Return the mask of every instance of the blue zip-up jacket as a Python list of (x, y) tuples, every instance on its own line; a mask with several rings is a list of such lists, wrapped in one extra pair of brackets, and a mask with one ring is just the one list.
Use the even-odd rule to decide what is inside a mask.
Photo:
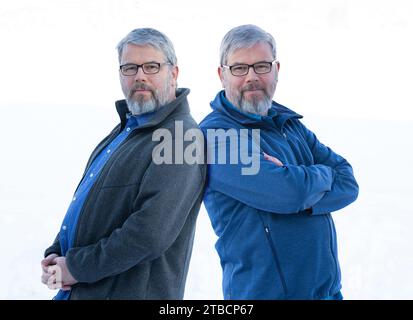
[[(222, 90), (211, 104), (213, 111), (199, 124), (208, 141), (208, 185), (203, 199), (215, 232), (219, 238), (216, 245), (223, 270), (223, 285), (224, 299), (329, 299), (340, 297), (341, 282), (340, 269), (337, 254), (336, 232), (330, 212), (336, 211), (354, 202), (358, 194), (358, 186), (349, 162), (318, 141), (315, 135), (298, 120), (303, 117), (274, 101), (267, 117), (243, 113), (234, 107), (225, 97)], [(251, 156), (254, 151), (259, 162), (259, 169), (256, 174), (242, 174), (243, 163), (239, 154), (238, 163), (230, 162), (231, 140), (208, 139), (209, 129), (232, 130), (232, 134), (248, 130), (248, 152)], [(212, 149), (217, 154), (226, 148), (226, 165), (209, 157)], [(263, 157), (263, 152), (278, 159), (284, 164), (281, 168)], [(251, 129), (260, 129), (259, 145), (255, 139)]]

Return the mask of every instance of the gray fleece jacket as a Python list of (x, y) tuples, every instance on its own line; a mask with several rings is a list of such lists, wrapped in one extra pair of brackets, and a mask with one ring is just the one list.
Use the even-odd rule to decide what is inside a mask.
[[(73, 247), (67, 251), (66, 260), (68, 269), (79, 282), (72, 287), (71, 299), (182, 299), (192, 250), (196, 221), (202, 199), (206, 173), (206, 164), (155, 164), (152, 160), (152, 150), (160, 141), (152, 141), (152, 133), (159, 128), (168, 129), (175, 138), (175, 121), (182, 121), (184, 134), (188, 129), (199, 127), (191, 116), (187, 100), (189, 89), (178, 89), (176, 99), (156, 112), (150, 121), (133, 132), (118, 148), (108, 161), (88, 195), (79, 218)], [(125, 125), (128, 110), (125, 100), (116, 101), (116, 106), (121, 122), (94, 150), (88, 162), (85, 172), (99, 152), (116, 137)], [(58, 234), (55, 241), (45, 252), (45, 256), (54, 253), (61, 254)], [(184, 142), (183, 149), (192, 142)]]

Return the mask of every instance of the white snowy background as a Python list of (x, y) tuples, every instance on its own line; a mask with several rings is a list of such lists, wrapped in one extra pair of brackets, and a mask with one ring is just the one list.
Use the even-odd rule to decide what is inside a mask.
[[(166, 33), (174, 43), (180, 68), (179, 86), (192, 88), (189, 98), (194, 118), (199, 121), (210, 112), (209, 103), (221, 87), (217, 74), (219, 44), (225, 33), (234, 26), (249, 23), (257, 24), (275, 36), (281, 68), (275, 100), (304, 115), (303, 122), (316, 133), (320, 140), (348, 159), (353, 167), (360, 186), (358, 201), (334, 214), (338, 236), (345, 299), (413, 299), (413, 207), (412, 203), (413, 159), (413, 101), (412, 97), (413, 55), (413, 8), (410, 0), (313, 0), (225, 1), (61, 0), (3, 0), (0, 7), (0, 260), (0, 299), (50, 299), (55, 293), (40, 283), (40, 263), (44, 250), (53, 241), (92, 148), (118, 123), (113, 101), (123, 98), (119, 83), (116, 43), (131, 30), (138, 27), (153, 27)], [(203, 206), (197, 224), (197, 231), (185, 295), (185, 299), (221, 299), (221, 268), (214, 246), (216, 239)]]

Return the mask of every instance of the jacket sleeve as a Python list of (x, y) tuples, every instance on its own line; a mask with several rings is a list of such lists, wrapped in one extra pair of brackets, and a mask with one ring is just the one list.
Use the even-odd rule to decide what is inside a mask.
[[(231, 154), (230, 139), (221, 140), (217, 139), (207, 139), (208, 151), (208, 190), (217, 191), (227, 195), (239, 201), (257, 209), (282, 214), (294, 214), (312, 207), (323, 198), (326, 193), (330, 191), (334, 177), (334, 171), (328, 166), (321, 164), (306, 166), (301, 165), (278, 167), (263, 157), (259, 147), (253, 143), (254, 139), (248, 134), (248, 151), (240, 145), (238, 161), (231, 161)], [(242, 170), (246, 167), (241, 157), (245, 157), (247, 151), (251, 159), (250, 167), (256, 166), (253, 174), (243, 174)], [(225, 152), (226, 161), (219, 161), (220, 152)]]
[(352, 167), (343, 157), (334, 152), (328, 147), (322, 144), (317, 138), (315, 134), (302, 125), (306, 139), (314, 158), (314, 162), (317, 164), (321, 164), (330, 167), (334, 172), (334, 179), (331, 188), (316, 204), (312, 206), (312, 214), (320, 214), (333, 212), (343, 208), (356, 200), (359, 190), (358, 185), (354, 176)]
[(68, 268), (74, 277), (80, 282), (92, 283), (107, 277), (122, 273), (135, 266), (158, 258), (173, 244), (187, 220), (191, 210), (195, 205), (197, 201), (201, 202), (205, 176), (205, 166), (182, 164), (156, 164), (152, 163), (148, 168), (141, 183), (139, 192), (134, 202), (135, 211), (131, 214), (121, 227), (115, 230), (107, 237), (89, 246), (72, 248), (67, 251), (66, 259)]
[(54, 253), (59, 255), (60, 257), (61, 253), (61, 248), (59, 238), (59, 233), (58, 233), (53, 243), (50, 247), (45, 250), (44, 257), (46, 257), (49, 255)]

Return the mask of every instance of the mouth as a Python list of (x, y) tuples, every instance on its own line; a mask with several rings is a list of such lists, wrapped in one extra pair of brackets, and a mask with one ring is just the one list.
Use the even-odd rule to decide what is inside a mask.
[(134, 100), (139, 100), (143, 99), (145, 100), (150, 99), (153, 95), (152, 91), (148, 89), (139, 88), (137, 89), (132, 89), (129, 94), (129, 99)]
[(132, 95), (139, 94), (143, 94), (152, 93), (151, 90), (145, 89), (136, 89), (135, 91), (134, 89)]
[(243, 91), (243, 94), (247, 94), (247, 95), (251, 94), (262, 93), (265, 91), (262, 89), (255, 88), (257, 89), (248, 89)]
[(263, 91), (264, 89), (264, 88), (257, 84), (248, 84), (247, 86), (246, 84), (242, 91), (245, 92), (250, 92)]

